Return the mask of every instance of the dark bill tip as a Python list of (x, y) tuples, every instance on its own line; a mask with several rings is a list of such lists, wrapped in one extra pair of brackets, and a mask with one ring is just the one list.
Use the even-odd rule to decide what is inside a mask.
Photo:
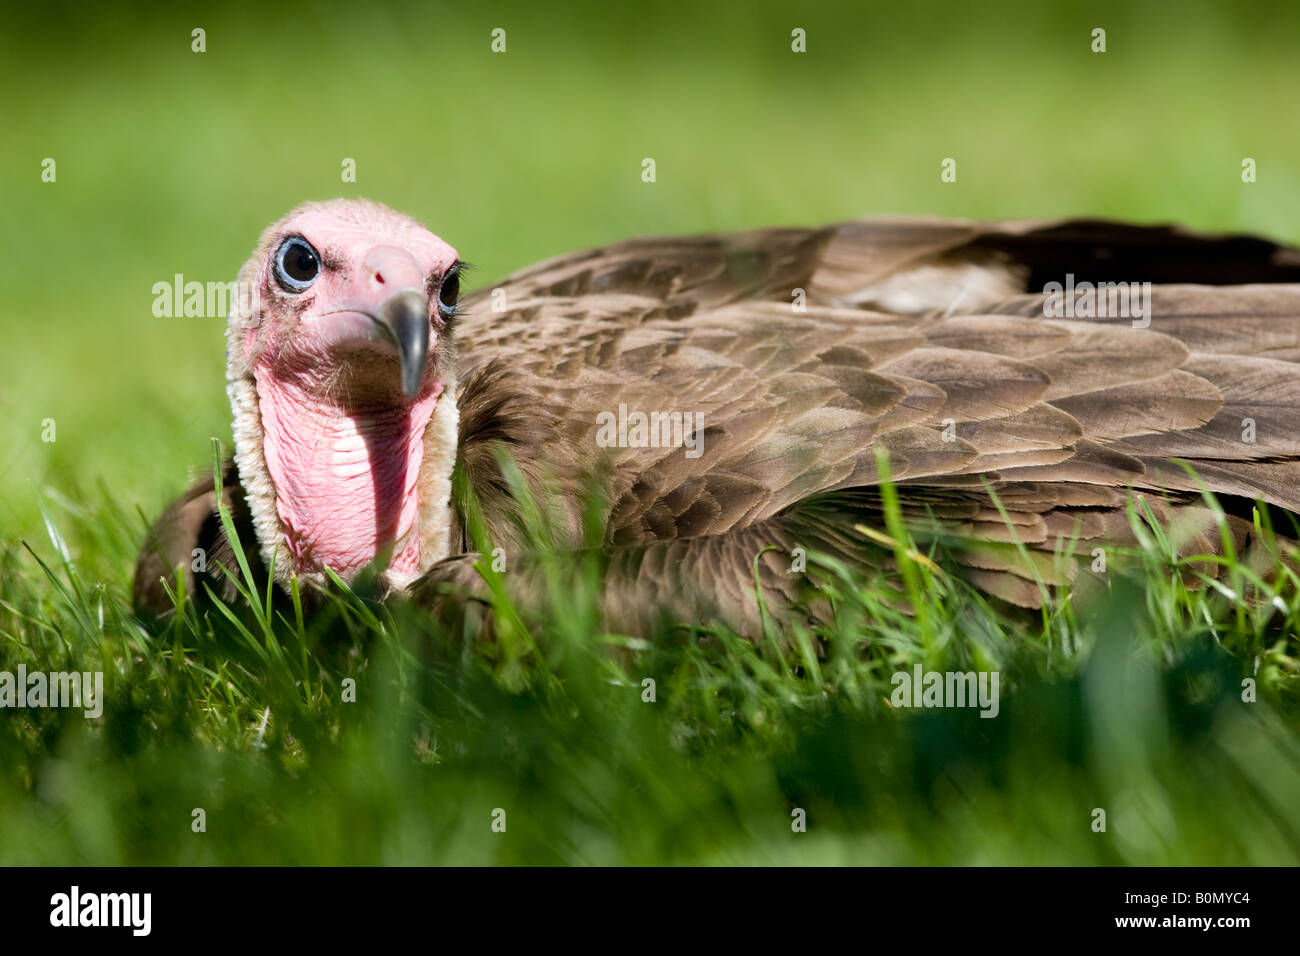
[(430, 325), (427, 300), (422, 293), (413, 289), (404, 289), (389, 296), (377, 311), (375, 317), (397, 348), (400, 363), (403, 393), (413, 398), (419, 391), (429, 363), (429, 347)]

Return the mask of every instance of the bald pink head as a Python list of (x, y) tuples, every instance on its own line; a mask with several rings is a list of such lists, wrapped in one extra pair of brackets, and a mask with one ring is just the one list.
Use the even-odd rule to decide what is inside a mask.
[[(406, 382), (411, 393), (429, 385), (425, 374), (456, 303), (460, 267), (456, 250), (410, 218), (376, 203), (357, 200), (335, 200), (301, 206), (264, 233), (258, 249), (241, 276), (260, 296), (259, 308), (243, 322), (240, 357), (247, 365), (279, 369), (282, 373), (328, 372), (330, 377), (359, 370), (367, 390), (402, 384), (401, 371), (420, 370), (419, 380)], [(397, 376), (383, 376), (383, 357)], [(421, 310), (427, 322), (410, 321)]]
[(240, 277), (257, 292), (251, 311), (231, 313), (228, 380), (236, 419), (237, 460), (246, 490), (267, 484), (262, 516), (255, 514), (264, 549), (300, 574), (318, 573), (328, 566), (346, 577), (378, 558), (399, 582), (415, 576), (427, 561), (422, 547), (420, 486), (426, 455), (426, 431), (454, 374), (449, 328), (458, 294), (460, 264), (455, 249), (410, 218), (365, 200), (335, 200), (301, 206), (265, 232)]

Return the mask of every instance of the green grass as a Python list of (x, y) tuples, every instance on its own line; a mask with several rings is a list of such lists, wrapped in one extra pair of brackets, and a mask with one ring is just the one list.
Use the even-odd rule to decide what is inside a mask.
[[(814, 224), (885, 213), (979, 217), (1106, 215), (1300, 238), (1300, 125), (1285, 121), (1287, 103), (1300, 102), (1293, 38), (1300, 30), (1296, 5), (1142, 4), (1128, 2), (864, 4), (855, 0), (819, 3), (799, 17), (810, 38), (806, 55), (789, 52), (793, 12), (784, 0), (705, 4), (648, 0), (630, 11), (595, 2), (561, 6), (399, 3), (380, 9), (346, 0), (309, 5), (232, 4), (201, 13), (166, 8), (135, 18), (94, 6), (60, 17), (48, 8), (12, 11), (0, 38), (0, 95), (6, 123), (0, 142), (0, 289), (0, 535), (14, 540), (41, 532), (33, 488), (105, 481), (123, 495), (123, 509), (156, 513), (184, 484), (214, 435), (230, 443), (222, 319), (155, 319), (151, 286), (178, 273), (198, 281), (231, 281), (264, 227), (304, 200), (361, 195), (416, 215), (475, 265), (480, 284), (552, 255), (638, 235)], [(1108, 27), (1108, 53), (1089, 53), (1090, 30)], [(508, 28), (508, 53), (490, 53), (489, 31)], [(1258, 182), (1239, 181), (1243, 155), (1259, 161)], [(190, 52), (190, 30), (208, 29), (207, 53)], [(940, 161), (958, 159), (958, 182), (940, 182)], [(357, 183), (340, 181), (343, 158), (357, 159)], [(641, 182), (641, 160), (657, 159), (657, 182)], [(58, 161), (56, 183), (39, 179), (45, 156)], [(57, 442), (41, 441), (46, 418), (57, 422)]]
[[(863, 580), (850, 569), (822, 569), (839, 614), (836, 627), (810, 635), (666, 635), (640, 645), (600, 632), (590, 597), (593, 570), (557, 558), (549, 570), (564, 611), (547, 617), (499, 602), (495, 643), (443, 631), (409, 610), (338, 592), (318, 614), (266, 613), (264, 582), (250, 582), (256, 605), (200, 614), (188, 603), (168, 628), (145, 628), (129, 614), (130, 569), (147, 521), (196, 474), (214, 436), (230, 445), (220, 320), (153, 318), (151, 285), (178, 272), (199, 281), (232, 279), (260, 229), (303, 199), (364, 194), (419, 216), (477, 266), (482, 282), (551, 254), (635, 235), (817, 223), (882, 212), (997, 217), (1093, 214), (1300, 238), (1300, 132), (1285, 112), (1300, 96), (1294, 5), (1078, 3), (821, 4), (805, 14), (776, 3), (579, 5), (559, 10), (507, 5), (229, 5), (208, 14), (163, 10), (145, 20), (105, 9), (11, 12), (0, 45), (6, 129), (0, 148), (0, 336), (0, 669), (105, 670), (108, 699), (100, 720), (57, 709), (0, 712), (0, 863), (754, 863), (1300, 863), (1296, 581), (1284, 565), (1247, 600), (1249, 571), (1230, 561), (1219, 588), (1191, 589), (1161, 536), (1059, 595), (1043, 615), (1011, 614), (918, 558), (944, 555), (899, 526), (872, 529), (900, 564), (900, 580)], [(998, 669), (1002, 714), (890, 708), (891, 674), (920, 662), (928, 669)], [(489, 53), (488, 31), (508, 28), (509, 53)], [(1107, 27), (1109, 52), (1088, 53), (1089, 30)], [(809, 53), (789, 53), (789, 30), (808, 29)], [(1240, 182), (1241, 157), (1258, 159), (1259, 182)], [(939, 162), (958, 158), (958, 183), (940, 183)], [(193, 27), (208, 29), (208, 53), (189, 52)], [(342, 158), (357, 159), (358, 183), (340, 182)], [(57, 183), (39, 181), (45, 156), (58, 159)], [(644, 156), (657, 159), (657, 183), (640, 182)], [(1242, 703), (1242, 678), (1258, 681), (1258, 701)], [(791, 832), (793, 809), (807, 810), (807, 833)], [(193, 809), (207, 810), (207, 833), (191, 831)], [(1107, 833), (1090, 829), (1096, 807), (1108, 810)], [(506, 810), (507, 832), (492, 832), (493, 809)]]
[[(267, 582), (247, 578), (245, 601), (204, 611), (182, 593), (171, 624), (149, 630), (131, 618), (115, 591), (90, 582), (69, 554), (59, 527), (75, 527), (109, 553), (134, 546), (134, 523), (107, 503), (89, 513), (48, 500), (49, 540), (25, 555), (12, 546), (1, 558), (0, 669), (104, 670), (107, 697), (103, 717), (89, 722), (76, 710), (9, 711), (0, 730), (0, 860), (7, 863), (990, 863), (1095, 864), (1295, 863), (1300, 857), (1295, 576), (1281, 564), (1276, 585), (1229, 560), (1222, 587), (1189, 588), (1187, 570), (1203, 558), (1181, 558), (1134, 515), (1151, 546), (1113, 555), (1108, 571), (1061, 593), (1036, 617), (994, 607), (943, 566), (942, 544), (920, 549), (891, 509), (884, 538), (899, 564), (907, 605), (893, 580), (872, 580), (813, 558), (814, 577), (837, 608), (834, 625), (807, 633), (773, 630), (752, 642), (718, 630), (663, 633), (643, 642), (600, 633), (593, 601), (594, 574), (578, 560), (551, 554), (556, 614), (497, 602), (493, 640), (444, 628), (399, 602), (379, 606), (339, 584), (313, 615), (266, 601)], [(991, 670), (1000, 673), (1000, 714), (988, 721), (975, 710), (894, 708), (891, 675), (920, 663), (928, 670)], [(190, 830), (195, 807), (206, 811), (206, 833)], [(1243, 677), (1257, 682), (1257, 700), (1243, 703)], [(1106, 833), (1091, 829), (1096, 807), (1107, 810)], [(807, 832), (791, 829), (795, 809), (806, 811)], [(491, 829), (497, 810), (505, 811), (506, 832)]]

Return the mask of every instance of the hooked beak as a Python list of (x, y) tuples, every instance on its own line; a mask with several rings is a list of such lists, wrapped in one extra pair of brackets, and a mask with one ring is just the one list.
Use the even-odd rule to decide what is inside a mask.
[(422, 293), (414, 289), (408, 288), (389, 295), (371, 315), (381, 331), (396, 347), (400, 365), (402, 390), (407, 397), (414, 397), (419, 391), (427, 369), (430, 326), (428, 301)]

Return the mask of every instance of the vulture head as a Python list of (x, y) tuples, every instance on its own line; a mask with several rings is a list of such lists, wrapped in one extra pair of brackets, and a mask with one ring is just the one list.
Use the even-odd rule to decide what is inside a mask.
[(327, 565), (346, 579), (376, 561), (388, 586), (403, 587), (449, 552), (450, 490), (458, 427), (454, 354), (449, 332), (456, 310), (461, 265), (456, 250), (412, 219), (369, 201), (336, 200), (302, 205), (266, 230), (240, 274), (240, 287), (255, 294), (238, 298), (228, 324), (227, 389), (233, 412), (235, 459), (264, 559), (283, 583), (293, 574), (320, 582)]

